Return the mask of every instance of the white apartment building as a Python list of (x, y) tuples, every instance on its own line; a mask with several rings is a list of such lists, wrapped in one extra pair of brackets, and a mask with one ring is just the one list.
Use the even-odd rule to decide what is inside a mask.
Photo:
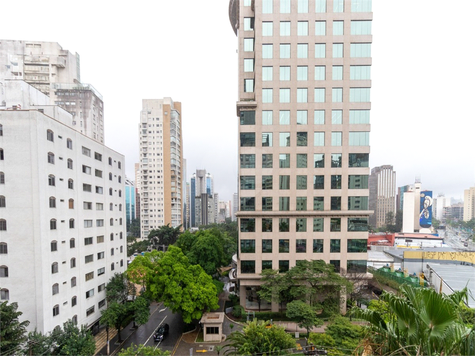
[(140, 198), (140, 218), (142, 238), (146, 238), (152, 229), (157, 229), (168, 224), (173, 227), (177, 227), (183, 223), (183, 179), (182, 170), (183, 164), (182, 143), (181, 102), (175, 102), (170, 98), (162, 99), (143, 99), (139, 128), (140, 154), (140, 184), (139, 188)]
[(80, 78), (80, 58), (78, 54), (65, 50), (56, 42), (10, 40), (0, 40), (0, 80), (23, 80), (42, 92), (50, 98), (50, 103), (60, 106), (72, 114), (73, 118), (72, 124), (75, 129), (99, 142), (104, 143), (104, 133), (103, 100), (101, 95), (92, 85), (81, 83)]
[[(265, 268), (286, 272), (300, 260), (323, 260), (334, 265), (337, 271), (348, 276), (365, 274), (367, 262), (368, 196), (370, 111), (372, 20), (373, 16), (371, 0), (231, 0), (229, 8), (230, 21), (238, 40), (239, 81), (237, 106), (239, 145), (239, 209), (237, 213), (239, 229), (239, 247), (237, 272), (241, 305), (249, 309), (263, 307), (256, 295), (260, 282), (260, 274)], [(278, 306), (273, 302), (272, 309), (277, 310)]]
[(122, 273), (126, 268), (126, 255), (124, 181), (124, 156), (73, 129), (73, 116), (59, 106), (51, 105), (48, 97), (23, 81), (1, 81), (0, 101), (4, 104), (0, 109), (0, 279), (1, 299), (17, 303), (22, 314), (21, 319), (30, 321), (29, 329), (47, 333), (70, 319), (80, 325), (90, 326), (97, 322), (105, 305), (105, 286), (114, 273)]
[(382, 165), (384, 166), (375, 167), (371, 170), (371, 174), (369, 177), (369, 209), (374, 212), (370, 216), (369, 222), (371, 226), (378, 228), (382, 227), (386, 225), (386, 218), (388, 213), (393, 213), (393, 220), (390, 224), (395, 224), (396, 210), (396, 173), (391, 165)]

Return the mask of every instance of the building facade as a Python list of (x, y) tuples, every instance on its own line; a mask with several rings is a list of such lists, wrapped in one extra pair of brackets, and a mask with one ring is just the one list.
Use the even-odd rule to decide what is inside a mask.
[(373, 212), (370, 216), (369, 222), (372, 227), (379, 228), (386, 226), (386, 220), (388, 213), (392, 213), (393, 217), (393, 221), (389, 222), (391, 224), (395, 224), (396, 210), (396, 173), (391, 165), (385, 165), (373, 168), (369, 177), (369, 209), (373, 211)]
[(126, 178), (125, 181), (125, 201), (126, 217), (127, 227), (132, 221), (132, 220), (136, 219), (136, 213), (135, 215), (136, 209), (136, 190), (134, 182)]
[(182, 177), (183, 155), (181, 103), (175, 102), (170, 98), (162, 99), (143, 99), (139, 125), (140, 151), (140, 214), (141, 232), (142, 238), (146, 238), (152, 229), (157, 229), (168, 224), (173, 227), (177, 227), (183, 224), (183, 181)]
[(471, 187), (471, 188), (464, 190), (463, 215), (463, 221), (470, 221), (470, 220), (475, 218), (475, 187)]
[(0, 101), (6, 104), (0, 110), (0, 277), (1, 299), (17, 303), (22, 314), (21, 319), (31, 321), (28, 329), (46, 333), (70, 319), (77, 324), (90, 326), (99, 322), (101, 312), (106, 306), (105, 286), (114, 273), (122, 273), (126, 268), (125, 206), (124, 193), (125, 185), (124, 156), (76, 130), (73, 124), (74, 117), (60, 106), (50, 105), (50, 98), (21, 80), (13, 81), (1, 81)]
[(50, 103), (62, 107), (72, 114), (73, 118), (72, 124), (76, 130), (99, 142), (104, 143), (104, 133), (103, 100), (101, 95), (92, 85), (80, 83), (80, 58), (78, 54), (63, 50), (59, 43), (53, 42), (6, 40), (0, 40), (0, 79), (15, 80), (23, 80), (50, 98)]
[(259, 285), (261, 272), (268, 268), (286, 272), (299, 261), (321, 259), (334, 265), (337, 271), (346, 275), (366, 273), (369, 206), (368, 201), (369, 190), (367, 184), (369, 172), (369, 154), (372, 21), (371, 0), (319, 0), (313, 1), (231, 0), (229, 10), (230, 21), (238, 39), (239, 82), (237, 107), (239, 144), (239, 208), (237, 213), (239, 230), (239, 254), (237, 272), (242, 305), (247, 308), (258, 308), (255, 292)]

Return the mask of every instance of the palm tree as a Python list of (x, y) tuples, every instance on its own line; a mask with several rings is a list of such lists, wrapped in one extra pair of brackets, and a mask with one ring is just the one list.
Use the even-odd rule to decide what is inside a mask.
[(369, 331), (365, 337), (366, 345), (371, 345), (374, 355), (475, 355), (475, 328), (464, 324), (461, 320), (462, 303), (467, 297), (467, 290), (465, 289), (448, 296), (443, 294), (438, 294), (435, 290), (402, 285), (399, 295), (384, 292), (380, 298), (387, 306), (387, 312), (367, 309), (363, 310), (356, 308), (351, 309), (352, 314), (369, 322)]

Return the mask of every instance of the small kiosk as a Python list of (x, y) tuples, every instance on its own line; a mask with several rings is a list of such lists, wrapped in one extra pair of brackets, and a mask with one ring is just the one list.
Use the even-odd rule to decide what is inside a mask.
[(208, 313), (204, 313), (201, 319), (201, 325), (203, 328), (203, 338), (204, 342), (222, 342), (222, 328), (224, 317), (224, 312), (210, 312)]

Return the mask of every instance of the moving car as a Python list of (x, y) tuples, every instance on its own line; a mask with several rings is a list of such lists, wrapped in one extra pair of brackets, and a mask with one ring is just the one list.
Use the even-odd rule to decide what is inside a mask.
[(160, 325), (155, 332), (153, 337), (155, 342), (162, 342), (166, 335), (168, 335), (169, 329), (169, 325), (165, 323), (165, 324)]

